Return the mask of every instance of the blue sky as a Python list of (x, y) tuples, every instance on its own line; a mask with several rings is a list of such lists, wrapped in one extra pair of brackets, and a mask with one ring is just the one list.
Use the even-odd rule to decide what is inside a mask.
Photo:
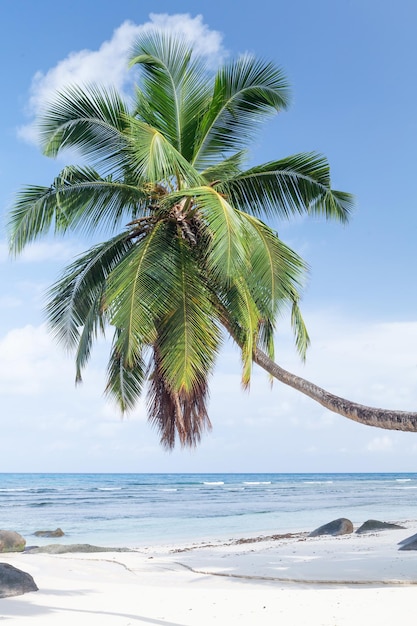
[(159, 2), (124, 0), (103, 5), (91, 0), (68, 2), (5, 0), (0, 8), (3, 31), (0, 47), (3, 59), (0, 146), (0, 204), (2, 215), (0, 238), (0, 381), (2, 448), (0, 471), (269, 471), (415, 471), (417, 467), (417, 433), (396, 433), (368, 428), (334, 415), (277, 382), (271, 390), (266, 374), (256, 369), (249, 394), (240, 389), (238, 353), (227, 343), (212, 381), (210, 413), (214, 428), (197, 450), (166, 453), (159, 447), (157, 434), (148, 426), (143, 405), (124, 421), (102, 396), (107, 345), (99, 344), (83, 385), (75, 390), (73, 361), (52, 340), (45, 329), (42, 308), (45, 291), (67, 262), (89, 244), (76, 238), (43, 241), (31, 247), (18, 261), (8, 259), (5, 222), (14, 195), (23, 184), (48, 184), (65, 163), (44, 158), (37, 147), (34, 121), (45, 100), (68, 81), (108, 81), (127, 92), (126, 53), (135, 36), (150, 23), (181, 30), (195, 42), (213, 63), (248, 51), (282, 65), (292, 85), (293, 106), (266, 125), (253, 146), (251, 162), (256, 163), (302, 151), (322, 151), (331, 162), (333, 187), (356, 194), (356, 209), (349, 226), (304, 219), (276, 225), (282, 238), (304, 256), (311, 268), (302, 307), (313, 343), (304, 366), (294, 350), (287, 320), (283, 320), (277, 339), (277, 362), (337, 394), (365, 404), (417, 411), (417, 311), (415, 234), (417, 225), (415, 176), (417, 133), (415, 68), (417, 64), (415, 33), (417, 6), (414, 0), (334, 0), (240, 3), (238, 7), (230, 0)]

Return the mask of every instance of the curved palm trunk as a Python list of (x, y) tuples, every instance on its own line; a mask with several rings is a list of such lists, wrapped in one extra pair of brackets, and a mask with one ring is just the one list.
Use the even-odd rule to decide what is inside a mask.
[(273, 377), (285, 384), (308, 396), (329, 410), (359, 423), (384, 429), (417, 432), (417, 412), (411, 412), (374, 408), (355, 403), (330, 393), (314, 384), (281, 368), (261, 350), (256, 349), (253, 360)]

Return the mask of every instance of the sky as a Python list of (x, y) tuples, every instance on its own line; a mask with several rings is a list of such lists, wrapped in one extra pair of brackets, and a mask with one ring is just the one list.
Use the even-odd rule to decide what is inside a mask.
[(43, 308), (46, 292), (65, 266), (90, 243), (77, 237), (39, 240), (18, 259), (9, 258), (7, 240), (7, 215), (16, 193), (26, 184), (49, 184), (67, 161), (46, 159), (37, 145), (36, 119), (53, 92), (69, 83), (100, 82), (128, 94), (133, 81), (126, 67), (129, 49), (141, 31), (156, 26), (182, 32), (214, 67), (247, 51), (282, 66), (292, 86), (292, 106), (265, 125), (251, 149), (250, 165), (314, 150), (326, 155), (332, 167), (332, 187), (355, 194), (356, 208), (347, 227), (319, 219), (299, 219), (276, 225), (282, 239), (300, 253), (311, 267), (301, 306), (312, 342), (304, 365), (296, 354), (288, 320), (281, 319), (277, 335), (276, 360), (283, 367), (339, 395), (367, 405), (417, 411), (417, 318), (416, 263), (417, 201), (415, 176), (417, 135), (416, 39), (417, 7), (415, 0), (311, 0), (240, 2), (229, 0), (192, 1), (126, 0), (100, 4), (95, 0), (51, 1), (1, 0), (2, 113), (0, 117), (0, 373), (1, 439), (0, 472), (412, 472), (417, 470), (417, 434), (372, 429), (334, 414), (277, 381), (271, 386), (267, 375), (255, 366), (250, 392), (241, 390), (239, 354), (231, 342), (226, 342), (212, 379), (209, 411), (213, 427), (197, 449), (166, 452), (160, 446), (157, 432), (147, 423), (144, 403), (124, 420), (103, 394), (108, 343), (100, 341), (81, 386), (74, 387), (74, 363), (48, 333)]

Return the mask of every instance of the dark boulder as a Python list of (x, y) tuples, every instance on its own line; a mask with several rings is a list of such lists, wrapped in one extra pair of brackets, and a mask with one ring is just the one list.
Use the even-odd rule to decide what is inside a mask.
[(34, 535), (38, 537), (43, 537), (50, 538), (61, 537), (65, 534), (60, 527), (55, 530), (42, 530), (36, 531), (35, 530)]
[(387, 530), (404, 529), (405, 527), (397, 524), (384, 522), (378, 520), (374, 520), (370, 519), (363, 523), (356, 531), (357, 534), (360, 534), (375, 531), (383, 530)]
[(350, 534), (353, 532), (353, 526), (352, 522), (348, 519), (344, 518), (339, 518), (328, 523), (316, 529), (309, 534), (310, 537), (313, 537), (325, 535), (337, 536), (341, 535)]
[(4, 553), (13, 552), (20, 552), (24, 550), (26, 544), (26, 540), (18, 533), (14, 531), (0, 530), (0, 552)]
[(400, 547), (399, 550), (417, 550), (417, 534), (415, 534), (411, 536), (406, 538), (399, 542)]
[(12, 596), (22, 595), (22, 594), (38, 590), (38, 589), (31, 575), (18, 569), (11, 565), (6, 563), (0, 563), (0, 598), (4, 598)]

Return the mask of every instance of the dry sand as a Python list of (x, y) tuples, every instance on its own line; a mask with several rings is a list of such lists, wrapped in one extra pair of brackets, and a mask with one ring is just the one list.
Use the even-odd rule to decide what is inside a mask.
[(394, 530), (362, 535), (310, 538), (302, 534), (288, 538), (205, 544), (177, 548), (164, 546), (141, 549), (135, 552), (54, 555), (25, 553), (1, 555), (0, 560), (32, 574), (40, 591), (0, 600), (0, 619), (17, 625), (98, 625), (137, 625), (202, 626), (206, 625), (243, 626), (389, 626), (397, 623), (403, 626), (416, 626), (414, 601), (417, 596), (417, 551), (398, 551), (398, 541), (417, 532), (416, 525), (409, 522), (407, 530)]

